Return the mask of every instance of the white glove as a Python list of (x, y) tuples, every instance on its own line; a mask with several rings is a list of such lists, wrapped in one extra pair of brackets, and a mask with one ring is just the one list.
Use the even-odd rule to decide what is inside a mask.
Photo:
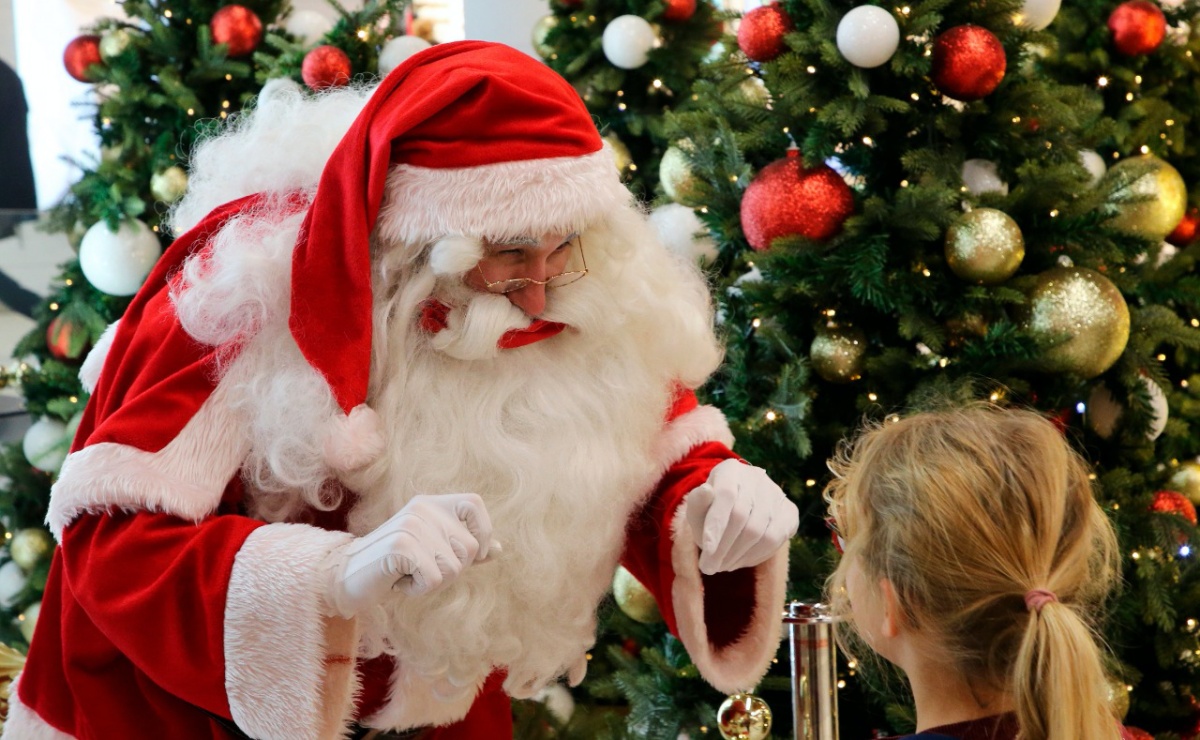
[(453, 579), (469, 564), (485, 560), (491, 552), (498, 552), (499, 544), (491, 542), (492, 526), (481, 498), (475, 494), (416, 495), (396, 514), (369, 534), (356, 538), (331, 553), (327, 602), (332, 613), (345, 618), (350, 618), (379, 603), (395, 588), (412, 595), (424, 594)]
[(695, 488), (687, 496), (685, 515), (700, 549), (699, 566), (701, 572), (708, 575), (758, 565), (768, 559), (797, 532), (799, 520), (798, 509), (762, 469), (744, 463), (736, 459), (729, 459), (719, 464), (713, 469), (705, 483)]

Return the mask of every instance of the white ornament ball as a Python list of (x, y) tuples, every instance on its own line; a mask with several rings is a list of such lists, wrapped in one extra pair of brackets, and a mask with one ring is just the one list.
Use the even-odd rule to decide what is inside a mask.
[(71, 440), (66, 438), (67, 428), (63, 422), (47, 417), (43, 417), (31, 425), (24, 435), (22, 446), (23, 453), (30, 464), (39, 470), (49, 473), (57, 473), (66, 457)]
[(1100, 180), (1107, 170), (1107, 165), (1103, 157), (1093, 150), (1084, 149), (1079, 151), (1079, 160), (1090, 176), (1089, 186), (1094, 187)]
[(870, 5), (863, 5), (850, 10), (839, 22), (836, 33), (837, 46), (843, 57), (852, 64), (861, 68), (874, 68), (882, 65), (892, 58), (898, 47), (900, 36), (898, 23), (892, 13), (881, 7)]
[(31, 643), (40, 611), (41, 602), (40, 601), (33, 604), (26, 609), (21, 616), (19, 623), (19, 628), (26, 641)]
[(569, 690), (562, 685), (556, 683), (545, 687), (534, 696), (534, 700), (543, 703), (551, 715), (561, 723), (565, 724), (569, 721), (575, 710), (575, 701)]
[(385, 76), (413, 55), (432, 46), (430, 42), (417, 36), (406, 35), (393, 38), (386, 42), (381, 50), (378, 62), (380, 76)]
[(335, 20), (319, 12), (311, 10), (299, 10), (290, 14), (284, 24), (284, 30), (298, 39), (306, 47), (314, 46), (321, 42), (326, 34), (334, 27)]
[[(1109, 439), (1115, 432), (1124, 411), (1123, 405), (1116, 400), (1106, 386), (1101, 383), (1094, 387), (1087, 404), (1087, 420), (1089, 425), (1097, 435), (1104, 439)], [(1146, 432), (1146, 440), (1155, 441), (1164, 431), (1169, 415), (1168, 401), (1162, 389), (1148, 377), (1143, 376), (1140, 380), (1149, 397), (1153, 416), (1149, 427)]]
[(717, 243), (708, 234), (707, 229), (692, 208), (676, 203), (661, 205), (651, 213), (649, 220), (656, 230), (660, 239), (669, 250), (687, 260), (710, 264), (718, 257)]
[(188, 184), (188, 176), (185, 170), (176, 164), (151, 176), (150, 185), (151, 194), (158, 200), (168, 203), (172, 203), (180, 198), (185, 194)]
[(133, 39), (131, 31), (123, 28), (118, 28), (109, 31), (102, 36), (99, 45), (99, 50), (102, 57), (107, 60), (111, 60), (124, 52), (129, 46)]
[(1024, 28), (1037, 31), (1047, 28), (1058, 14), (1061, 4), (1061, 0), (1025, 0), (1021, 11), (1018, 17), (1018, 24)]
[(116, 233), (112, 232), (104, 221), (100, 221), (87, 230), (81, 242), (79, 253), (80, 266), (86, 278), (96, 289), (113, 296), (130, 296), (137, 292), (161, 253), (161, 246), (153, 231), (141, 221), (122, 221)]
[(962, 169), (962, 179), (969, 192), (975, 195), (994, 192), (1003, 195), (1007, 195), (1009, 191), (1009, 186), (999, 175), (996, 163), (989, 160), (979, 159), (969, 159), (964, 162)]
[(10, 560), (0, 567), (0, 608), (11, 608), (16, 603), (16, 598), (24, 588), (28, 579), (22, 568), (14, 561)]
[(622, 15), (612, 20), (605, 29), (602, 36), (602, 48), (606, 57), (614, 66), (624, 69), (636, 69), (647, 63), (649, 52), (658, 46), (659, 39), (650, 23), (645, 19), (636, 15)]

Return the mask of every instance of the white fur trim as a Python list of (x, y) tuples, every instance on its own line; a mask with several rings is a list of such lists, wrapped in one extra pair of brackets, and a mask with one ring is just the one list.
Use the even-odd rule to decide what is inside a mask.
[(681, 503), (672, 522), (672, 565), (675, 575), (671, 596), (680, 638), (702, 677), (719, 691), (728, 694), (750, 690), (758, 684), (766, 674), (782, 637), (782, 612), (786, 596), (788, 549), (784, 546), (770, 559), (754, 568), (755, 590), (755, 604), (748, 627), (735, 642), (719, 650), (709, 642), (704, 613), (704, 589), (698, 564), (699, 549), (685, 515), (689, 493)]
[(377, 413), (365, 404), (360, 404), (352, 409), (348, 415), (339, 414), (330, 420), (323, 450), (325, 463), (336, 472), (347, 472), (364, 467), (379, 457), (383, 452), (385, 444), (381, 422)]
[(92, 393), (98, 382), (105, 361), (111, 348), (120, 319), (117, 319), (106, 328), (97, 342), (87, 355), (78, 372), (78, 376), (86, 392)]
[(391, 169), (376, 229), (385, 243), (428, 244), (448, 235), (465, 235), (496, 238), (579, 230), (615, 209), (629, 207), (632, 196), (621, 182), (608, 144), (603, 149), (585, 156), (525, 160), (462, 168), (429, 168), (400, 164)]
[(734, 438), (724, 414), (713, 406), (701, 405), (675, 419), (666, 425), (662, 434), (656, 442), (652, 457), (658, 463), (660, 471), (664, 472), (696, 446), (706, 442), (719, 442), (729, 447), (733, 446)]
[(484, 255), (481, 243), (478, 238), (459, 235), (455, 235), (440, 239), (431, 246), (429, 259), (431, 268), (435, 275), (457, 275), (462, 274), (474, 267)]
[[(358, 637), (356, 622), (324, 617), (326, 578), (321, 566), (332, 550), (352, 539), (350, 534), (322, 530), (305, 525), (280, 523), (261, 526), (246, 539), (235, 559), (226, 600), (224, 642), (226, 666), (225, 683), (234, 722), (248, 734), (260, 740), (324, 740), (344, 737), (353, 713), (354, 696), (358, 689), (354, 660)], [(348, 662), (325, 662), (328, 655), (349, 658)]]
[(168, 513), (196, 522), (216, 510), (226, 487), (238, 470), (248, 450), (245, 425), (227, 403), (228, 390), (219, 386), (168, 446), (155, 453), (116, 443), (100, 443), (88, 446), (68, 456), (51, 491), (47, 523), (55, 537), (60, 539), (63, 528), (83, 513), (101, 513), (114, 508)]
[(20, 676), (18, 675), (13, 681), (10, 687), (8, 702), (8, 711), (0, 738), (14, 740), (75, 740), (74, 736), (61, 732), (46, 722), (20, 700), (18, 686)]
[(487, 678), (486, 671), (474, 687), (460, 688), (451, 695), (428, 680), (405, 669), (401, 662), (397, 660), (397, 667), (391, 678), (387, 704), (373, 715), (363, 720), (364, 726), (385, 730), (398, 731), (425, 726), (444, 726), (464, 719)]

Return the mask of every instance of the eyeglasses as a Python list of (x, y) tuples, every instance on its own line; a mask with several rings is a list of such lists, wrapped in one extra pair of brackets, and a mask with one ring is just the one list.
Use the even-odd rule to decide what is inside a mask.
[(832, 517), (825, 517), (825, 523), (831, 532), (832, 541), (834, 546), (839, 554), (844, 554), (845, 550), (845, 541), (838, 528), (836, 519)]
[(562, 287), (575, 282), (588, 274), (588, 270), (581, 237), (577, 237), (582, 265), (582, 269), (564, 272), (550, 277), (545, 280), (538, 280), (531, 278), (515, 278), (496, 281), (489, 281), (483, 272), (481, 264), (476, 266), (488, 292), (499, 294), (505, 294), (520, 290), (530, 285), (539, 285), (544, 286), (548, 289)]

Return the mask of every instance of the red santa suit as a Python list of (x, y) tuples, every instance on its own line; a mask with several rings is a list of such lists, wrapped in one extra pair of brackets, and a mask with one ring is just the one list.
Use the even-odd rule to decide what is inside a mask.
[[(448, 234), (490, 234), (501, 221), (515, 234), (584, 227), (613, 209), (630, 209), (629, 198), (583, 104), (568, 84), (523, 54), (494, 44), (463, 42), (437, 46), (410, 59), (380, 84), (330, 157), (315, 191), (254, 194), (223, 205), (175, 240), (118, 326), (96, 350), (104, 363), (73, 448), (53, 489), (49, 523), (61, 546), (55, 557), (26, 667), (15, 685), (4, 738), (228, 738), (230, 723), (252, 738), (288, 740), (340, 738), (354, 722), (385, 729), (437, 726), (434, 738), (508, 738), (512, 731), (502, 665), (485, 665), (459, 698), (441, 701), (436, 686), (406, 672), (403, 649), (365, 655), (363, 620), (328, 617), (326, 559), (355, 535), (346, 531), (362, 501), (350, 493), (334, 511), (301, 510), (270, 522), (254, 513), (255, 490), (244, 468), (254, 444), (237, 364), (255, 343), (251, 331), (215, 345), (198, 338), (177, 311), (181, 266), (191, 257), (200, 272), (223, 235), (264, 209), (304, 214), (291, 260), (289, 330), (309, 370), (323, 382), (332, 405), (325, 448), (330, 475), (361, 468), (384, 453), (378, 419), (365, 402), (383, 395), (384, 380), (372, 377), (372, 234), (385, 232), (405, 243), (424, 243)], [(611, 504), (616, 536), (604, 544), (655, 595), (669, 629), (681, 639), (704, 678), (725, 693), (751, 688), (764, 675), (779, 643), (787, 548), (757, 567), (702, 577), (697, 565), (698, 547), (681, 512), (685, 500), (731, 452), (732, 438), (721, 412), (698, 404), (686, 378), (658, 390), (668, 400), (635, 479), (645, 489), (623, 491)], [(554, 352), (555, 344), (587, 339), (543, 323), (505, 334), (506, 353)], [(613, 566), (598, 554), (598, 565), (581, 558), (583, 613), (593, 613), (600, 596), (594, 575)], [(622, 431), (597, 429), (597, 437), (619, 437)], [(524, 543), (510, 540), (504, 548), (518, 553)], [(433, 254), (433, 263), (465, 258)]]

